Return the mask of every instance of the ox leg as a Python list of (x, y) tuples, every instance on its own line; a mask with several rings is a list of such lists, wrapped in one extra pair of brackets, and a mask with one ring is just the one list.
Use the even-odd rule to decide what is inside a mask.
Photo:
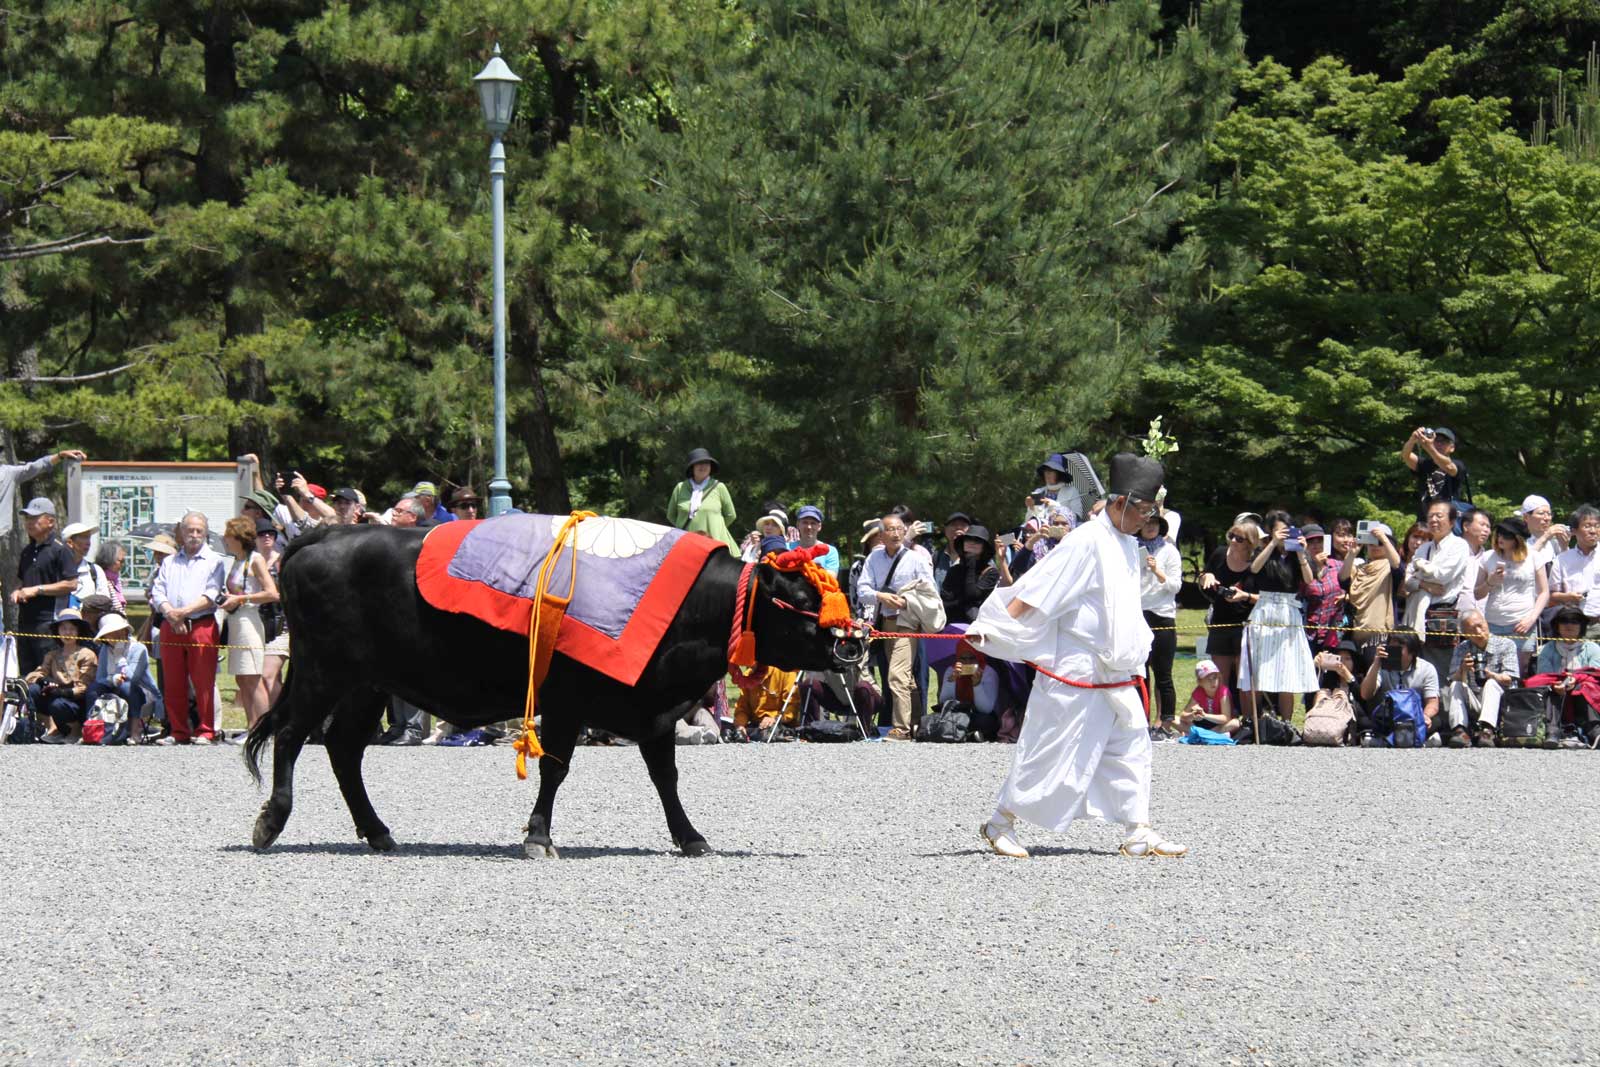
[(550, 834), (555, 795), (568, 773), (580, 726), (577, 716), (552, 715), (546, 711), (541, 718), (541, 744), (545, 751), (539, 762), (539, 790), (534, 807), (527, 824), (524, 851), (529, 858), (560, 858)]
[(376, 814), (366, 791), (361, 770), (364, 751), (374, 733), (387, 702), (386, 695), (375, 690), (353, 693), (341, 702), (325, 738), (325, 746), (335, 776), (354, 822), (358, 837), (365, 839), (372, 849), (382, 852), (393, 851), (396, 846), (388, 828)]
[[(317, 719), (317, 711), (326, 706), (310, 688), (309, 677), (297, 681), (292, 679), (278, 700), (282, 708), (281, 724), (273, 734), (273, 780), (271, 792), (264, 803), (253, 828), (252, 843), (255, 848), (266, 849), (274, 843), (284, 828), (293, 806), (293, 777), (295, 763)], [(276, 705), (270, 713), (275, 719), (281, 713)]]
[(639, 749), (644, 759), (650, 776), (658, 791), (664, 810), (673, 843), (686, 856), (694, 857), (707, 855), (713, 852), (703, 837), (695, 830), (682, 806), (677, 789), (678, 778), (675, 761), (675, 737), (671, 732), (663, 736), (639, 743)]

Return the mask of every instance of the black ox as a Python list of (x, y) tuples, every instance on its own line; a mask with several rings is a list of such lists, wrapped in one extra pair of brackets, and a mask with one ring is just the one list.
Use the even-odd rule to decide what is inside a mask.
[[(244, 758), (259, 783), (259, 756), (269, 738), (274, 742), (271, 792), (254, 825), (253, 844), (265, 849), (279, 837), (291, 812), (294, 763), (315, 726), (322, 724), (326, 750), (358, 835), (377, 851), (392, 851), (396, 842), (367, 797), (361, 763), (391, 693), (422, 707), (462, 729), (522, 716), (528, 673), (528, 640), (468, 616), (440, 611), (424, 601), (414, 575), (425, 531), (379, 527), (336, 527), (317, 530), (294, 540), (284, 557), (280, 584), (294, 651), (288, 681), (271, 711), (249, 731)], [(565, 778), (581, 726), (593, 726), (637, 742), (664, 809), (671, 840), (687, 856), (712, 852), (683, 809), (677, 793), (674, 723), (725, 674), (741, 563), (726, 551), (712, 553), (635, 686), (628, 687), (557, 652), (539, 694), (540, 738), (546, 754), (539, 761), (539, 793), (526, 827), (525, 852), (530, 856), (557, 856), (550, 834), (555, 794)], [(821, 595), (802, 575), (762, 564), (757, 567), (754, 623), (758, 661), (791, 670), (834, 670), (865, 658), (861, 637), (820, 630), (815, 619)]]

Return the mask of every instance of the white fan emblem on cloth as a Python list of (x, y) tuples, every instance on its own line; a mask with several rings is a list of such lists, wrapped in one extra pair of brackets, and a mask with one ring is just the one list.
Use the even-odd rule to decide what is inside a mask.
[[(598, 517), (584, 520), (578, 525), (576, 535), (577, 547), (580, 552), (599, 558), (622, 559), (633, 557), (655, 546), (668, 531), (667, 527), (624, 518)], [(562, 516), (551, 516), (552, 536), (557, 536), (567, 519)]]

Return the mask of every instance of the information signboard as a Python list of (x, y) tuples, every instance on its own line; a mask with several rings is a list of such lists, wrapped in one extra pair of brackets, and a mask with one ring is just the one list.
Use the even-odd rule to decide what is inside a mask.
[(88, 522), (97, 526), (95, 548), (106, 538), (119, 541), (128, 549), (121, 582), (128, 599), (141, 602), (157, 558), (146, 547), (156, 534), (166, 532), (188, 512), (200, 512), (207, 517), (214, 547), (220, 547), (220, 533), (226, 521), (239, 513), (239, 500), (252, 486), (252, 466), (244, 463), (165, 463), (86, 461), (70, 463), (67, 473), (67, 522)]

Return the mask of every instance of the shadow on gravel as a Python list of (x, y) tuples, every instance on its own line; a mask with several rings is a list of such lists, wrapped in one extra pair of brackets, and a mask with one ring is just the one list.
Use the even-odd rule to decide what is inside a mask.
[[(1031, 847), (1027, 849), (1033, 857), (1100, 856), (1120, 858), (1115, 852), (1108, 852), (1104, 850), (1053, 846)], [(928, 853), (914, 853), (914, 858), (934, 859), (969, 856), (994, 856), (992, 850), (979, 846), (975, 847)]]
[[(219, 846), (218, 852), (253, 854), (269, 857), (276, 854), (305, 855), (391, 856), (405, 858), (475, 858), (522, 862), (534, 862), (525, 857), (522, 844), (504, 845), (417, 843), (400, 842), (393, 853), (377, 853), (362, 842), (311, 842), (290, 844), (276, 844), (264, 851), (247, 844)], [(557, 844), (562, 860), (595, 860), (613, 858), (665, 857), (681, 858), (676, 849), (669, 847), (654, 849), (631, 846), (566, 846)], [(730, 850), (718, 850), (711, 858), (760, 859), (793, 859), (808, 858), (805, 854)]]

